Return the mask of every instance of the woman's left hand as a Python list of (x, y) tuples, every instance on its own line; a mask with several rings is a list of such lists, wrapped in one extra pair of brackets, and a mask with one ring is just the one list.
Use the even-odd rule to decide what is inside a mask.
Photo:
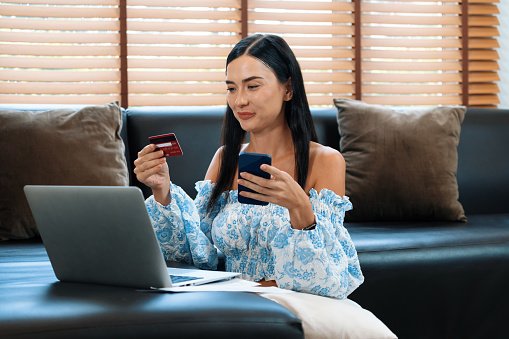
[(271, 179), (267, 179), (245, 172), (240, 173), (241, 179), (238, 180), (238, 184), (251, 189), (258, 193), (254, 193), (243, 191), (240, 194), (246, 197), (279, 205), (288, 209), (290, 216), (290, 221), (293, 228), (300, 229), (307, 227), (315, 222), (315, 218), (309, 197), (298, 183), (293, 179), (291, 175), (272, 166), (264, 164), (260, 168), (271, 175)]

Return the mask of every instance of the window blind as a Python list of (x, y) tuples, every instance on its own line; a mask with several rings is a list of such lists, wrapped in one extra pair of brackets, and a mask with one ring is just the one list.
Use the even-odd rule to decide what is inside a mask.
[(119, 71), (118, 6), (117, 1), (107, 0), (74, 1), (68, 0), (52, 1), (50, 5), (45, 1), (34, 0), (22, 2), (5, 0), (0, 4), (0, 102), (7, 103), (67, 104), (95, 104), (119, 100), (119, 87), (120, 75)]
[(499, 23), (497, 15), (499, 11), (496, 4), (500, 0), (471, 0), (467, 2), (468, 6), (468, 22), (469, 26), (468, 33), (469, 37), (468, 41), (469, 51), (469, 66), (468, 106), (494, 108), (500, 102), (498, 96), (499, 88), (496, 82), (500, 80), (498, 73), (499, 67), (498, 62), (499, 56), (496, 48), (500, 47), (496, 38), (499, 34), (497, 27)]
[(302, 67), (310, 105), (331, 105), (333, 97), (348, 97), (386, 105), (421, 105), (464, 104), (474, 107), (496, 107), (498, 100), (497, 13), (497, 0), (480, 0), (439, 2), (435, 0), (302, 0), (298, 1), (250, 0), (166, 0), (75, 0), (31, 1), (0, 0), (0, 101), (7, 103), (39, 103), (100, 104), (119, 99), (124, 107), (144, 105), (225, 105), (224, 69), (226, 56), (241, 37), (258, 33), (272, 33), (281, 35), (289, 42)]
[[(496, 15), (497, 9), (495, 4), (478, 4), (481, 0), (475, 0), (465, 3), (459, 1), (441, 2), (432, 0), (406, 1), (373, 1), (362, 1), (361, 32), (362, 60), (360, 64), (362, 71), (362, 100), (370, 103), (394, 105), (459, 105), (481, 106), (498, 104), (498, 88), (494, 81), (498, 80), (496, 72), (498, 68), (495, 36), (498, 36)], [(469, 91), (463, 96), (465, 90)]]
[(294, 52), (302, 69), (307, 94), (310, 105), (331, 105), (333, 97), (352, 97), (355, 91), (354, 84), (354, 30), (353, 26), (354, 18), (354, 4), (349, 1), (342, 2), (320, 1), (277, 1), (249, 0), (248, 25), (248, 31), (250, 35), (258, 33), (273, 33), (284, 37)]
[(241, 38), (240, 1), (232, 0), (188, 0), (184, 2), (180, 0), (128, 0), (127, 4), (129, 104), (133, 106), (144, 105), (222, 105), (226, 103), (225, 69), (226, 57), (231, 49)]

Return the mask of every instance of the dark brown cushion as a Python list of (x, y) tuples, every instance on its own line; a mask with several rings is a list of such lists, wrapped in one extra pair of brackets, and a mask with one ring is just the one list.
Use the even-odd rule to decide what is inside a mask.
[(344, 99), (335, 99), (334, 103), (338, 110), (338, 123), (340, 138), (340, 149), (346, 161), (346, 193), (355, 208), (346, 215), (346, 221), (366, 221), (433, 220), (466, 221), (463, 208), (458, 200), (459, 194), (456, 176), (458, 157), (457, 150), (462, 122), (467, 108), (456, 106), (409, 109), (401, 111), (378, 105), (372, 105), (359, 101)]
[(0, 240), (36, 237), (38, 233), (22, 188), (27, 184), (42, 185), (128, 185), (128, 172), (124, 152), (124, 145), (120, 135), (122, 123), (121, 109), (116, 102), (102, 106), (89, 106), (78, 110), (64, 109), (39, 111), (0, 110), (0, 198)]

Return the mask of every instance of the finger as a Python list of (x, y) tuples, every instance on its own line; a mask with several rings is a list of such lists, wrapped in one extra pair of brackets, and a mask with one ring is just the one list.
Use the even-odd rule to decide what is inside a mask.
[(145, 180), (151, 176), (160, 172), (164, 164), (164, 162), (159, 162), (161, 163), (155, 164), (155, 165), (142, 170), (141, 168), (135, 168), (134, 172), (140, 182), (144, 182)]
[(289, 175), (288, 173), (277, 168), (276, 167), (264, 164), (262, 166), (261, 164), (261, 169), (266, 172), (270, 174), (272, 180), (283, 180), (288, 179)]
[(154, 156), (150, 154), (140, 158), (136, 159), (134, 162), (135, 167), (134, 172), (143, 172), (147, 170), (165, 163), (166, 162), (166, 158), (162, 157), (163, 156), (153, 159), (149, 159), (154, 157)]
[(157, 148), (158, 147), (154, 144), (148, 144), (139, 152), (138, 153), (138, 157), (140, 158), (150, 153), (154, 152)]
[(135, 165), (138, 165), (148, 161), (161, 158), (164, 156), (164, 152), (161, 150), (156, 149), (155, 145), (147, 145), (143, 150), (138, 153), (138, 158), (134, 161)]
[(282, 170), (280, 170), (273, 166), (265, 164), (262, 164), (260, 168), (262, 170), (272, 175), (279, 175), (281, 171)]
[[(246, 182), (246, 185), (242, 184), (240, 184), (249, 188), (258, 187), (268, 187), (270, 186), (270, 182), (271, 180), (260, 177), (252, 174), (248, 172), (241, 172), (240, 175), (242, 179), (238, 179), (243, 181)], [(252, 185), (254, 184), (255, 186)]]
[(242, 191), (238, 193), (242, 196), (253, 199), (265, 202), (271, 202), (271, 200), (269, 196), (262, 194), (245, 191)]

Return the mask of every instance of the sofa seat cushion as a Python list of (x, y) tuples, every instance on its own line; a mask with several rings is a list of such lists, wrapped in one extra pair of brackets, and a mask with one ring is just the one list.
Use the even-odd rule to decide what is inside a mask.
[(190, 338), (302, 338), (303, 334), (300, 320), (283, 306), (252, 293), (232, 292), (150, 293), (128, 288), (87, 284), (58, 282), (54, 275), (48, 258), (41, 242), (33, 241), (0, 242), (0, 246), (0, 327), (1, 338), (158, 338), (167, 337)]
[(344, 223), (351, 236), (359, 253), (432, 248), (464, 246), (491, 245), (489, 244), (509, 243), (509, 214), (494, 214), (490, 215), (470, 215), (468, 223), (458, 222), (382, 222), (356, 222)]

